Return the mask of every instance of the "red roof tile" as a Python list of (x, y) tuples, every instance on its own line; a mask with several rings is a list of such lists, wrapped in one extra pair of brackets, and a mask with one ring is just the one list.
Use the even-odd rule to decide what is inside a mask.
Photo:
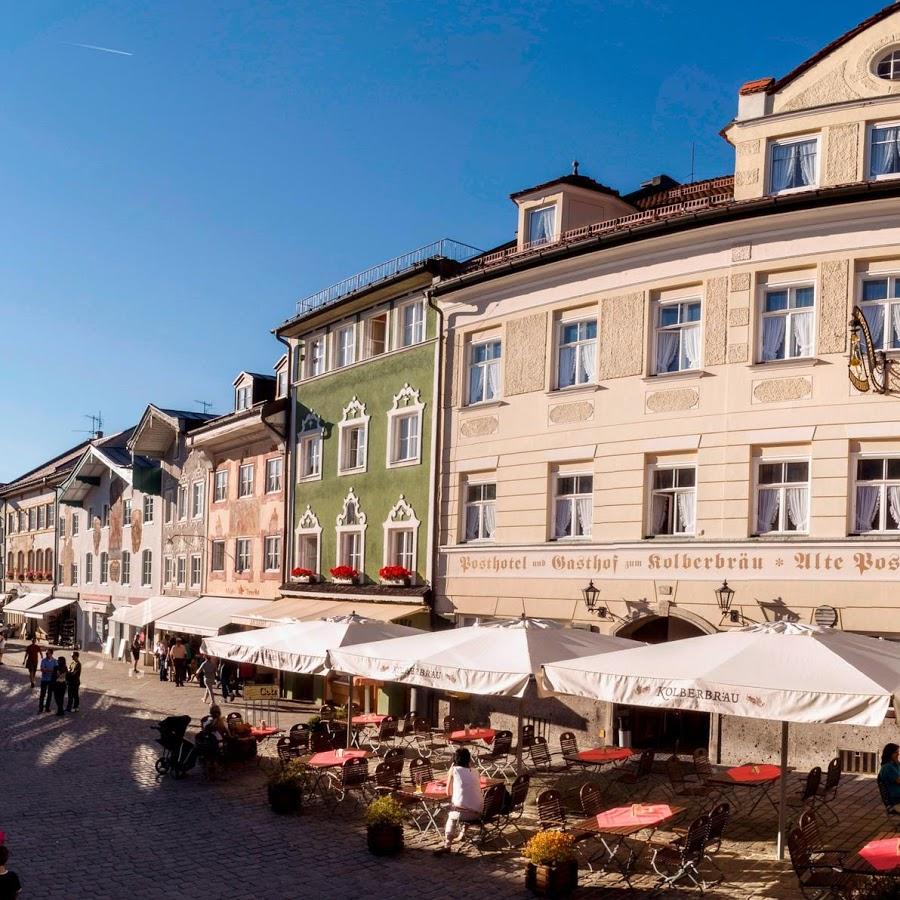
[(767, 91), (775, 82), (774, 77), (766, 77), (746, 82), (739, 88), (739, 95), (748, 95)]

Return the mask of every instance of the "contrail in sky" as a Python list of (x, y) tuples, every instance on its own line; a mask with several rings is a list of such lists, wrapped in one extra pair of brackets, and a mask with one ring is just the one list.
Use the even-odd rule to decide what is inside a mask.
[(99, 46), (80, 43), (76, 43), (64, 42), (70, 46), (120, 55), (133, 56), (133, 53), (116, 49)]

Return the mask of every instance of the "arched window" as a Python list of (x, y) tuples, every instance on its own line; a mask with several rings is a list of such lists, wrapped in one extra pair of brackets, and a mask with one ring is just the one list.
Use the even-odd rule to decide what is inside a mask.
[(34, 551), (29, 549), (27, 556), (27, 572), (34, 572)]
[(45, 551), (44, 558), (44, 570), (52, 580), (53, 576), (53, 551), (49, 549)]
[(44, 572), (44, 554), (43, 550), (38, 550), (35, 554), (35, 571), (38, 576)]
[(18, 560), (17, 571), (21, 578), (25, 570), (25, 555), (23, 551), (18, 551)]
[(15, 564), (14, 566), (15, 557), (13, 552), (9, 552), (8, 556), (7, 565), (7, 576), (10, 577), (12, 576), (15, 570)]
[(360, 502), (353, 488), (350, 488), (342, 506), (342, 511), (336, 520), (337, 544), (336, 566), (347, 566), (355, 570), (360, 574), (364, 573), (365, 557), (365, 544), (366, 514), (360, 510)]

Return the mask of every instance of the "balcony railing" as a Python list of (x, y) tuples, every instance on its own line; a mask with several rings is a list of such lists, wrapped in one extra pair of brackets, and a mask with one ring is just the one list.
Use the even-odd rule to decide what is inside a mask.
[(324, 308), (359, 290), (412, 269), (430, 259), (440, 257), (459, 262), (463, 262), (482, 252), (476, 248), (448, 238), (444, 238), (371, 267), (298, 301), (297, 306), (297, 314), (302, 315)]

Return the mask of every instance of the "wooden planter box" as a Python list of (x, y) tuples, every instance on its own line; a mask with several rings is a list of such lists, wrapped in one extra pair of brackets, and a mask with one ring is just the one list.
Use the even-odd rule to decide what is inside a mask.
[(576, 859), (571, 861), (553, 866), (528, 864), (526, 872), (526, 887), (533, 893), (539, 896), (551, 898), (569, 897), (578, 885), (578, 868)]
[(337, 577), (333, 575), (333, 583), (343, 585), (353, 585), (357, 583), (357, 579), (353, 578)]
[(302, 792), (299, 785), (291, 783), (284, 784), (268, 785), (267, 790), (268, 801), (273, 812), (283, 815), (295, 814), (299, 812), (302, 804)]
[(403, 829), (402, 825), (381, 824), (367, 825), (367, 847), (374, 855), (383, 856), (395, 855), (402, 851), (404, 844)]
[(301, 584), (310, 584), (315, 583), (317, 577), (313, 576), (293, 576), (293, 582)]
[(391, 579), (381, 578), (380, 581), (381, 585), (386, 586), (405, 587), (410, 585), (410, 578), (395, 578)]

